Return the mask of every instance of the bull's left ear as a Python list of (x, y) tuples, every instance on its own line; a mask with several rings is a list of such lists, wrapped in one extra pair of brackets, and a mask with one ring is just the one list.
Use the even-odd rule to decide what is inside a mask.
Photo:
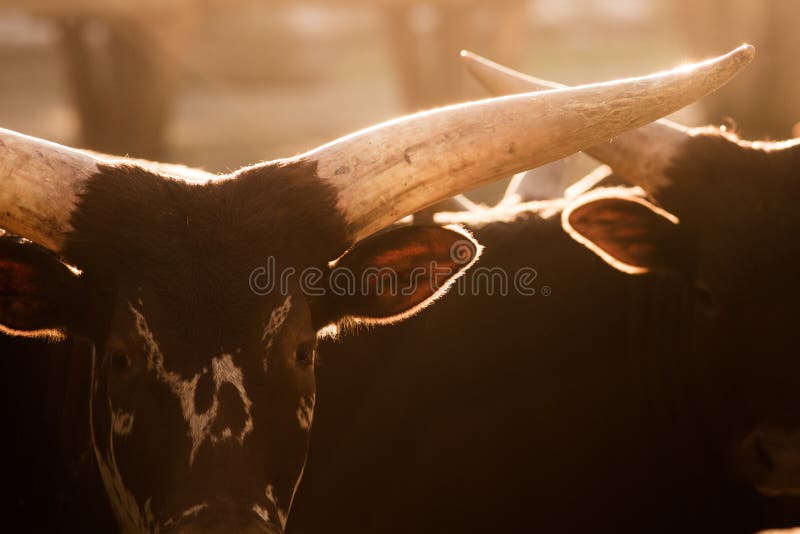
[(16, 335), (40, 337), (57, 336), (76, 322), (82, 307), (82, 285), (78, 272), (64, 264), (47, 250), (29, 241), (11, 236), (1, 236), (0, 241), (0, 330)]
[(674, 255), (678, 240), (678, 217), (648, 201), (634, 189), (602, 189), (579, 197), (562, 212), (562, 226), (571, 237), (588, 248), (616, 269), (631, 274), (640, 274), (658, 270), (666, 270), (674, 265)]
[(399, 320), (418, 311), (446, 292), (452, 283), (478, 259), (482, 249), (475, 239), (464, 230), (457, 227), (409, 226), (392, 230), (369, 238), (359, 243), (339, 259), (329, 274), (329, 285), (325, 299), (328, 319), (332, 321), (349, 318), (368, 323), (387, 323)]

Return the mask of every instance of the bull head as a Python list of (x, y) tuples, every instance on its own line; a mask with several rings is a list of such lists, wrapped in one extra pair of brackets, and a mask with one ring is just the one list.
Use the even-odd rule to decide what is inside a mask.
[[(797, 175), (800, 164), (800, 139), (777, 142), (747, 142), (728, 132), (710, 128), (688, 128), (665, 119), (621, 135), (612, 142), (591, 147), (584, 152), (606, 164), (619, 179), (642, 188), (669, 211), (644, 199), (644, 190), (633, 196), (614, 189), (602, 189), (580, 198), (562, 213), (564, 230), (617, 269), (633, 274), (689, 268), (695, 309), (694, 340), (697, 358), (714, 362), (717, 374), (736, 387), (727, 402), (728, 444), (731, 470), (764, 495), (797, 496), (800, 492), (800, 445), (797, 438), (800, 421), (795, 393), (800, 367), (790, 348), (795, 342), (794, 312), (800, 292), (794, 273), (800, 252), (796, 246), (796, 232), (800, 222), (795, 205), (800, 193)], [(461, 56), (468, 70), (494, 95), (564, 88), (561, 84), (528, 76), (466, 51)], [(677, 265), (687, 258), (686, 245), (691, 246), (688, 265)]]

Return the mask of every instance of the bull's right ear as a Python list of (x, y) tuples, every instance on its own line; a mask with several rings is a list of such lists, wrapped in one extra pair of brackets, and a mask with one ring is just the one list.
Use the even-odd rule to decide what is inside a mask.
[(655, 271), (668, 270), (674, 267), (675, 249), (679, 242), (677, 217), (647, 200), (640, 188), (609, 188), (594, 191), (580, 196), (562, 212), (562, 227), (574, 239), (592, 251), (614, 268), (630, 274), (639, 274)]
[(45, 249), (27, 240), (11, 236), (1, 236), (0, 241), (0, 329), (14, 335), (39, 336), (55, 336), (70, 326), (75, 314), (71, 312), (78, 304), (81, 284), (79, 272), (67, 266)]
[(329, 278), (331, 291), (326, 299), (326, 321), (335, 322), (345, 319), (368, 324), (383, 324), (399, 321), (419, 311), (446, 292), (450, 286), (474, 264), (480, 256), (482, 248), (467, 231), (457, 227), (419, 226), (408, 226), (390, 230), (361, 241), (339, 259)]

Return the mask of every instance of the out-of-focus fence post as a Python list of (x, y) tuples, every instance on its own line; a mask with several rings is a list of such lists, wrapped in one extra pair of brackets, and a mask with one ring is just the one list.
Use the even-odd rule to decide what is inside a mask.
[(668, 0), (676, 29), (684, 35), (689, 53), (694, 57), (711, 56), (746, 41), (755, 45), (758, 51), (756, 59), (736, 82), (704, 100), (707, 121), (718, 123), (731, 116), (745, 137), (759, 137), (784, 138), (792, 135), (792, 128), (800, 119), (800, 71), (797, 67), (796, 55), (800, 45), (800, 3), (795, 0), (772, 0), (760, 2), (745, 0)]
[(81, 145), (104, 152), (150, 158), (163, 158), (166, 153), (166, 133), (192, 27), (198, 15), (196, 0), (167, 0), (163, 2), (119, 0), (106, 1), (72, 0), (32, 0), (24, 2), (4, 2), (20, 10), (50, 18), (60, 29), (65, 72), (71, 99), (80, 119)]
[(466, 98), (466, 77), (458, 61), (458, 52), (464, 48), (472, 48), (507, 64), (514, 65), (523, 48), (527, 28), (526, 9), (529, 2), (525, 0), (498, 0), (491, 2), (476, 0), (386, 0), (380, 5), (386, 22), (387, 36), (405, 107), (409, 110), (416, 110), (443, 104)]

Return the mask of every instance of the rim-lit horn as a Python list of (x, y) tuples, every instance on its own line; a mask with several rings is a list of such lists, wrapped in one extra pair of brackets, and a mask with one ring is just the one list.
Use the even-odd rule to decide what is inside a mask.
[(317, 160), (319, 176), (337, 189), (339, 207), (349, 224), (352, 239), (358, 240), (439, 200), (517, 172), (544, 164), (615, 137), (628, 130), (642, 126), (679, 109), (724, 85), (753, 58), (753, 47), (743, 46), (721, 57), (650, 76), (536, 93), (501, 97), (441, 108), (393, 120), (345, 137), (310, 152), (305, 157)]
[[(584, 150), (587, 154), (612, 167), (615, 173), (631, 183), (641, 186), (652, 193), (669, 184), (665, 172), (673, 158), (680, 150), (682, 145), (692, 134), (691, 130), (668, 120), (663, 119), (620, 135), (611, 142), (593, 146)], [(562, 89), (567, 86), (524, 74), (467, 51), (461, 51), (462, 60), (471, 74), (493, 94), (500, 95)], [(682, 67), (675, 70), (706, 68), (736, 58), (740, 69), (754, 57), (755, 49), (749, 45), (743, 45), (724, 56), (693, 65)], [(720, 82), (712, 91), (726, 83), (738, 70), (729, 75), (728, 69), (724, 79), (714, 74), (716, 80)]]
[(84, 152), (4, 129), (0, 129), (0, 227), (10, 232), (26, 237), (54, 251), (60, 251), (66, 234), (71, 230), (69, 219), (88, 178), (98, 170), (96, 159)]

